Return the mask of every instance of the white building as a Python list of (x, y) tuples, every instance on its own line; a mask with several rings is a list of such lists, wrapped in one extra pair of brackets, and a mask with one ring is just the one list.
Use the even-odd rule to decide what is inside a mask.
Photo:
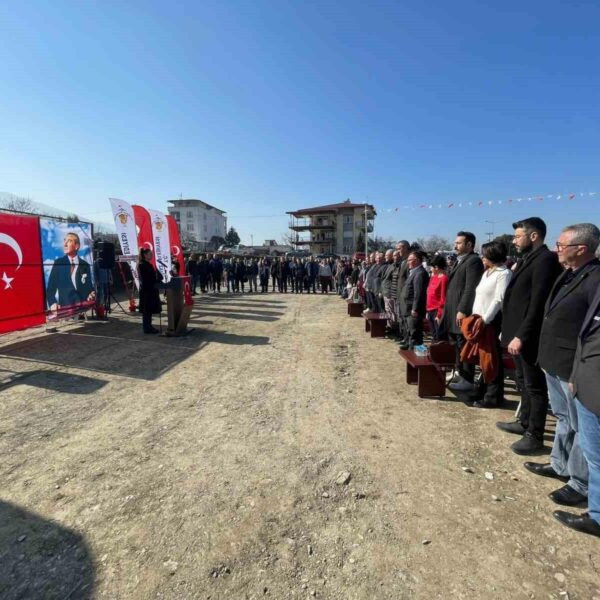
[(217, 237), (224, 238), (227, 232), (227, 218), (225, 212), (198, 199), (177, 199), (168, 201), (168, 203), (173, 205), (168, 207), (168, 211), (179, 225), (181, 236), (198, 242), (203, 246), (211, 242), (212, 237)]

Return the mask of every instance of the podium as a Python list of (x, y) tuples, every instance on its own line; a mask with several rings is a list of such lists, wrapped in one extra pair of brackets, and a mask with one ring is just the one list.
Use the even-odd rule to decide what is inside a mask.
[(168, 283), (158, 285), (159, 289), (165, 291), (167, 302), (167, 314), (168, 320), (165, 336), (174, 337), (185, 335), (190, 332), (187, 328), (188, 323), (193, 307), (193, 300), (191, 296), (190, 281), (190, 276), (185, 276), (181, 277), (172, 277)]

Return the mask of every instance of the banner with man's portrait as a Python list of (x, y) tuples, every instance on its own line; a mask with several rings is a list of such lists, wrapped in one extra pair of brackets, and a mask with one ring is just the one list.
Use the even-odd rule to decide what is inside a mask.
[(48, 320), (64, 318), (90, 309), (95, 304), (95, 291), (93, 270), (92, 239), (92, 225), (88, 223), (71, 223), (49, 218), (40, 218), (40, 233)]

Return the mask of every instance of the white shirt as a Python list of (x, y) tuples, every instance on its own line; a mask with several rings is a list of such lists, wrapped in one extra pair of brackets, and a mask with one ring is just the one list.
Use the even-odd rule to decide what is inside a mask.
[(77, 288), (76, 279), (76, 277), (78, 269), (79, 262), (79, 258), (78, 256), (72, 257), (68, 256), (69, 260), (71, 264), (71, 265), (75, 267), (70, 275), (71, 277), (72, 283), (74, 288)]
[(477, 287), (473, 306), (472, 313), (481, 316), (486, 324), (490, 324), (501, 309), (504, 295), (512, 276), (512, 272), (504, 266), (500, 266), (485, 271)]

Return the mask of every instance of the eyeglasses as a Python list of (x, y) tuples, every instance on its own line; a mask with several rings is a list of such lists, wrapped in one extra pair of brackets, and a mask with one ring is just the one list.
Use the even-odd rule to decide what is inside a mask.
[(559, 250), (570, 247), (574, 247), (585, 246), (584, 244), (563, 244), (559, 242), (556, 242), (556, 248)]

